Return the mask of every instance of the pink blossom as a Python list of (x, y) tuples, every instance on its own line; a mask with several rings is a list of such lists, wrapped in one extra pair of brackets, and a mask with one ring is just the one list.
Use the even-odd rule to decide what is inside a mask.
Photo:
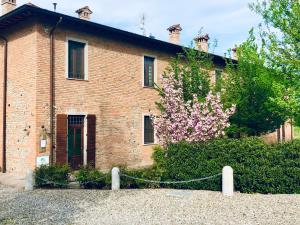
[(156, 135), (161, 145), (165, 146), (169, 143), (173, 143), (183, 141), (193, 142), (210, 140), (224, 135), (224, 129), (229, 127), (229, 117), (235, 112), (235, 108), (234, 104), (231, 108), (225, 110), (221, 102), (220, 94), (213, 95), (210, 91), (203, 102), (199, 102), (197, 95), (194, 95), (193, 101), (184, 102), (183, 91), (182, 78), (175, 79), (172, 74), (167, 77), (162, 77), (162, 89), (164, 94), (161, 98), (161, 103), (164, 109), (159, 116), (152, 116), (154, 127), (156, 131)]

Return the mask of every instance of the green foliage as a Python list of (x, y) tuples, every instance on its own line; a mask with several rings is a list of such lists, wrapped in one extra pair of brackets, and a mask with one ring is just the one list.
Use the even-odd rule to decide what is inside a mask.
[[(300, 193), (300, 141), (295, 141), (282, 144), (278, 144), (269, 146), (257, 138), (247, 138), (242, 140), (232, 139), (223, 139), (200, 143), (191, 144), (185, 143), (172, 144), (168, 147), (165, 166), (166, 164), (164, 179), (179, 180), (186, 180), (204, 177), (220, 173), (225, 165), (231, 166), (234, 170), (234, 182), (235, 190), (240, 192), (251, 193), (255, 192), (262, 193)], [(199, 189), (221, 191), (221, 177), (210, 180), (197, 182), (186, 184), (173, 185), (174, 188)]]
[[(131, 170), (121, 169), (122, 173), (139, 178), (158, 181), (183, 181), (207, 177), (221, 173), (223, 167), (227, 165), (231, 166), (234, 171), (234, 184), (235, 190), (244, 193), (271, 193), (275, 194), (284, 193), (289, 194), (296, 193), (300, 193), (300, 140), (280, 144), (268, 145), (258, 138), (245, 138), (243, 139), (221, 139), (192, 144), (184, 142), (169, 145), (166, 151), (161, 148), (156, 148), (153, 155), (155, 162), (152, 168), (137, 170)], [(156, 184), (138, 181), (122, 176), (121, 179), (122, 188), (167, 188), (190, 189), (221, 191), (221, 176), (207, 180), (182, 184)]]
[(277, 91), (286, 98), (273, 98), (274, 101), (283, 108), (286, 108), (291, 118), (297, 119), (300, 114), (299, 110), (300, 106), (300, 44), (300, 2), (295, 0), (283, 0), (277, 1), (273, 0), (256, 1), (256, 3), (250, 4), (250, 8), (258, 14), (262, 16), (263, 23), (259, 26), (261, 42), (261, 52), (264, 58), (266, 65), (278, 74), (277, 78), (278, 80)]
[(64, 166), (58, 165), (55, 165), (51, 166), (42, 166), (38, 168), (36, 168), (35, 173), (35, 183), (37, 187), (42, 188), (66, 188), (69, 182), (69, 177), (70, 169), (68, 165), (62, 165)]
[(263, 24), (261, 24), (260, 31), (262, 42), (262, 46), (265, 50), (266, 58), (269, 65), (274, 69), (281, 71), (286, 85), (294, 87), (299, 87), (300, 77), (299, 78), (300, 64), (300, 47), (299, 43), (300, 37), (300, 2), (297, 0), (267, 0), (257, 2), (250, 5), (250, 8), (258, 14), (262, 16), (263, 20)]
[[(176, 58), (173, 58), (168, 68), (164, 71), (163, 76), (166, 77), (170, 74), (174, 74), (175, 79), (182, 75), (184, 101), (193, 100), (193, 95), (196, 94), (199, 98), (199, 100), (203, 100), (207, 95), (210, 90), (210, 85), (209, 72), (213, 67), (211, 56), (207, 53), (198, 51), (194, 49), (189, 48), (185, 48), (183, 54), (178, 54)], [(156, 88), (162, 97), (164, 94), (157, 84)], [(161, 111), (163, 109), (160, 103), (156, 103)]]
[(296, 139), (300, 139), (300, 127), (298, 126), (293, 126), (293, 138)]
[(89, 167), (81, 167), (75, 174), (75, 180), (79, 182), (80, 186), (86, 189), (102, 189), (107, 188), (109, 187), (111, 182), (110, 179), (110, 175), (108, 174), (101, 173), (101, 172), (93, 168)]
[(294, 125), (299, 127), (300, 125), (300, 115), (299, 115), (295, 117), (294, 121)]
[(228, 137), (258, 136), (275, 130), (289, 118), (290, 114), (290, 105), (285, 105), (281, 103), (285, 101), (287, 93), (281, 90), (285, 90), (281, 85), (277, 72), (265, 66), (265, 61), (255, 41), (253, 32), (250, 32), (250, 38), (239, 47), (237, 52), (239, 60), (237, 65), (230, 61), (228, 61), (226, 69), (227, 76), (223, 83), (224, 90), (222, 96), (225, 105), (236, 104), (236, 112), (230, 119), (231, 126), (227, 131)]

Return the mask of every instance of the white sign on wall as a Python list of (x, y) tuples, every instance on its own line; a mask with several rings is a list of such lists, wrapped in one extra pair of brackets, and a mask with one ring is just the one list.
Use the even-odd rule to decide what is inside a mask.
[(40, 156), (42, 157), (37, 157), (36, 161), (37, 167), (39, 167), (43, 165), (49, 165), (49, 156)]
[(46, 148), (47, 142), (46, 140), (41, 140), (41, 148)]

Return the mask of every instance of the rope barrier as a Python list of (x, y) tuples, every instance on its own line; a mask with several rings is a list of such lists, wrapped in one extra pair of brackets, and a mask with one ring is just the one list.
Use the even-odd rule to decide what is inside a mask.
[(145, 179), (133, 177), (134, 176), (130, 176), (126, 174), (120, 173), (120, 176), (126, 177), (131, 179), (141, 181), (150, 183), (167, 184), (179, 184), (186, 183), (197, 182), (214, 178), (222, 175), (222, 173), (221, 173), (214, 175), (202, 178), (197, 179), (193, 179), (185, 181), (158, 181)]
[[(120, 176), (129, 178), (130, 179), (144, 182), (148, 183), (165, 184), (181, 184), (186, 183), (197, 182), (212, 179), (214, 178), (222, 175), (222, 173), (219, 173), (211, 176), (195, 179), (188, 180), (184, 181), (164, 181), (152, 180), (134, 177), (120, 172)], [(47, 183), (44, 184), (51, 184), (59, 186), (67, 187), (68, 185), (68, 183), (60, 183), (52, 181), (47, 180), (36, 176), (36, 178)], [(100, 181), (106, 178), (105, 176), (104, 176), (97, 179), (96, 180), (79, 183), (84, 185), (89, 184), (95, 184)]]

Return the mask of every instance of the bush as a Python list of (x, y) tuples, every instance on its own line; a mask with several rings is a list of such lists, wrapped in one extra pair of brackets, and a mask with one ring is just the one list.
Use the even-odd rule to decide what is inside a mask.
[[(258, 138), (247, 138), (245, 139), (224, 139), (192, 144), (184, 143), (172, 144), (168, 146), (165, 167), (164, 179), (179, 180), (187, 180), (209, 176), (220, 173), (225, 165), (231, 166), (234, 171), (234, 182), (235, 190), (240, 192), (251, 193), (255, 192), (262, 193), (300, 193), (300, 141), (287, 142), (282, 144), (268, 145)], [(221, 176), (216, 178), (209, 180), (184, 184), (172, 185), (173, 188), (202, 189), (207, 190), (221, 191)]]
[[(243, 139), (222, 139), (190, 144), (185, 142), (169, 145), (166, 151), (156, 147), (153, 157), (155, 162), (152, 168), (136, 170), (123, 170), (122, 172), (128, 175), (144, 179), (163, 181), (182, 181), (206, 177), (221, 173), (223, 167), (227, 165), (231, 166), (234, 171), (234, 182), (235, 190), (245, 193), (284, 193), (288, 194), (293, 193), (300, 193), (300, 140), (280, 144), (268, 145), (258, 138), (247, 138)], [(221, 191), (221, 187), (222, 177), (220, 176), (207, 180), (182, 184), (154, 184), (128, 178), (122, 176), (121, 181), (122, 188), (156, 188), (160, 187), (184, 189), (195, 189)]]
[(75, 175), (76, 182), (77, 181), (78, 181), (81, 187), (85, 188), (86, 189), (92, 189), (96, 188), (97, 189), (101, 189), (108, 188), (108, 187), (110, 184), (110, 176), (101, 172), (95, 169), (88, 167), (83, 167), (73, 175)]
[(65, 188), (68, 186), (70, 169), (68, 165), (62, 165), (64, 166), (59, 165), (47, 166), (43, 165), (35, 170), (35, 181), (36, 187), (43, 188)]

